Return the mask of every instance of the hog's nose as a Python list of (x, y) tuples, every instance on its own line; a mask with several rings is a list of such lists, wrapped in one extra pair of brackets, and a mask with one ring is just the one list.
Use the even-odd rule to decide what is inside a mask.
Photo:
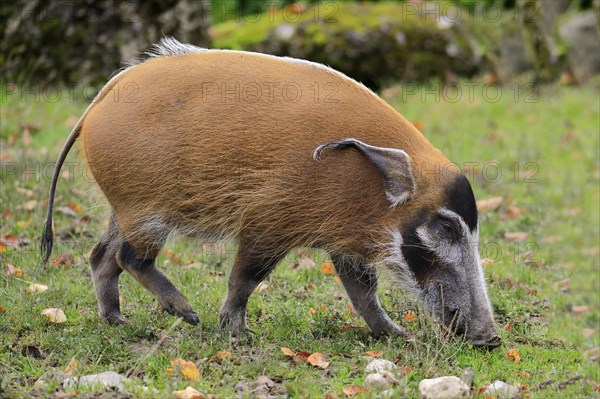
[(501, 345), (502, 343), (501, 337), (499, 335), (495, 335), (490, 338), (482, 339), (474, 339), (472, 342), (474, 346), (483, 348), (488, 349), (493, 349)]

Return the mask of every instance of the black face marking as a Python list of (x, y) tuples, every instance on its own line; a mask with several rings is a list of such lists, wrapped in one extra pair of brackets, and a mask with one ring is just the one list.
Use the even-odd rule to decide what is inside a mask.
[(444, 200), (446, 208), (453, 211), (462, 217), (462, 218), (472, 232), (477, 228), (478, 215), (475, 198), (470, 184), (467, 178), (463, 175), (459, 175), (456, 179), (445, 188)]
[(403, 241), (402, 250), (404, 259), (413, 273), (418, 283), (422, 285), (427, 280), (431, 277), (431, 272), (435, 269), (434, 264), (436, 261), (436, 255), (426, 247), (418, 236), (416, 231), (419, 226), (427, 223), (429, 216), (426, 211), (421, 211), (402, 232)]

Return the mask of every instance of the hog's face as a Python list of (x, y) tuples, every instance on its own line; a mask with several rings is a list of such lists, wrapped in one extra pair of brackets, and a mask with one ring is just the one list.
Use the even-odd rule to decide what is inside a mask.
[(476, 205), (471, 187), (464, 175), (459, 175), (445, 187), (444, 199), (441, 206), (429, 211), (419, 211), (402, 233), (402, 255), (415, 280), (419, 295), (440, 323), (458, 335), (464, 335), (478, 346), (494, 347), (500, 345), (500, 339), (496, 334), (492, 310), (488, 296), (478, 250), (478, 217)]

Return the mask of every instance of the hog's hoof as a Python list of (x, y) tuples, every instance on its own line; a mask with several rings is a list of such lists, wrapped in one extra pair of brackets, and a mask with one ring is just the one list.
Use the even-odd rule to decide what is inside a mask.
[(229, 330), (230, 340), (236, 340), (240, 338), (246, 330), (245, 325), (245, 316), (244, 312), (225, 312), (227, 311), (221, 313), (220, 318), (220, 327), (225, 330)]
[(200, 323), (200, 319), (198, 315), (192, 310), (186, 311), (178, 311), (171, 307), (164, 307), (163, 309), (168, 313), (172, 315), (180, 317), (187, 323), (192, 325), (196, 325)]
[(111, 325), (120, 325), (127, 324), (128, 320), (120, 313), (110, 313), (112, 314), (100, 315), (102, 319), (102, 320)]

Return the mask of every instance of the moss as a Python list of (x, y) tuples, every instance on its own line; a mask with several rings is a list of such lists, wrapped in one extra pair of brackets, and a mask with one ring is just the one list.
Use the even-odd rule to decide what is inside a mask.
[[(255, 51), (307, 59), (329, 65), (374, 88), (378, 88), (383, 81), (396, 80), (404, 78), (423, 80), (436, 76), (443, 76), (448, 69), (469, 77), (476, 69), (472, 62), (474, 57), (467, 38), (458, 29), (442, 26), (430, 15), (419, 15), (414, 8), (402, 3), (392, 2), (370, 3), (338, 2), (335, 10), (331, 10), (331, 3), (322, 4), (316, 8), (308, 9), (301, 15), (294, 16), (293, 22), (280, 11), (259, 15), (239, 21), (232, 21), (212, 27), (213, 46), (220, 48)], [(438, 11), (444, 13), (445, 7), (438, 7)], [(447, 52), (450, 45), (454, 52)]]

